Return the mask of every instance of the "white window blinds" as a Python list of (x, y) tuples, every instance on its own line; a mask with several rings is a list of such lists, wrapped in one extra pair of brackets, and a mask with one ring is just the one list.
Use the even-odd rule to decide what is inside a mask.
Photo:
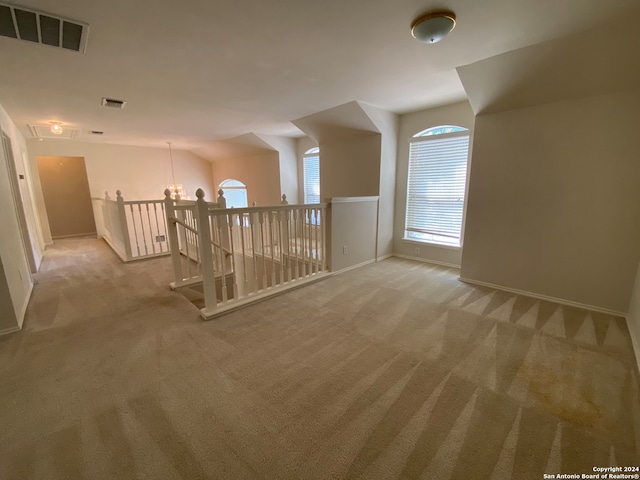
[(305, 156), (303, 159), (304, 194), (304, 204), (320, 203), (320, 183), (319, 160), (319, 155), (314, 155), (310, 156)]
[(410, 239), (459, 246), (460, 242), (466, 181), (469, 138), (469, 134), (456, 136), (421, 138), (412, 141), (410, 147), (405, 238)]

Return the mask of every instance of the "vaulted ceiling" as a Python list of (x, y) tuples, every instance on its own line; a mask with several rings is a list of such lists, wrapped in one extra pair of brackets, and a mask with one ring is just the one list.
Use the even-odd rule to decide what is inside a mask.
[[(169, 1), (165, 0), (64, 0), (17, 0), (15, 4), (90, 24), (86, 54), (0, 37), (0, 102), (28, 139), (33, 135), (28, 126), (57, 121), (78, 130), (80, 140), (161, 147), (170, 139), (176, 148), (193, 150), (206, 158), (217, 141), (249, 134), (299, 136), (303, 134), (291, 121), (356, 100), (400, 114), (467, 98), (455, 68), (524, 47), (593, 28), (616, 19), (638, 15), (640, 4), (637, 0), (450, 0), (446, 3), (421, 0), (325, 0), (317, 3), (304, 0)], [(453, 33), (434, 46), (419, 43), (408, 33), (413, 19), (425, 11), (444, 8), (454, 11), (459, 21)], [(126, 100), (125, 110), (109, 109), (99, 105), (103, 96)], [(90, 136), (89, 130), (105, 131), (101, 137)]]

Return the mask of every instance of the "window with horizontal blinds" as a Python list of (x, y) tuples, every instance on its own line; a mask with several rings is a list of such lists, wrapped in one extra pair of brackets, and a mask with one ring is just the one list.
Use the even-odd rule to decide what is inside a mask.
[(469, 138), (468, 134), (454, 134), (443, 136), (432, 136), (412, 139), (410, 147), (405, 234), (406, 239), (430, 242), (454, 246), (460, 246), (461, 233), (467, 172)]
[(320, 203), (320, 183), (319, 160), (319, 155), (304, 155), (303, 160), (304, 195), (304, 204)]

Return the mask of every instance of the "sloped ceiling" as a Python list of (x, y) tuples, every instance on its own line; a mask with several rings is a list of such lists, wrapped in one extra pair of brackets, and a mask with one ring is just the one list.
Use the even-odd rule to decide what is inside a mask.
[(356, 100), (330, 109), (307, 116), (293, 121), (293, 124), (319, 144), (329, 141), (334, 141), (353, 137), (371, 133), (379, 133), (379, 131), (374, 123)]
[(235, 158), (251, 156), (272, 152), (275, 150), (272, 146), (257, 135), (253, 133), (249, 133), (230, 139), (217, 141), (196, 150), (196, 154), (211, 161), (229, 160)]
[(457, 69), (471, 105), (476, 114), (491, 113), (533, 105), (633, 88), (640, 88), (640, 30), (637, 26), (640, 19), (639, 15), (631, 15), (579, 34), (572, 35), (505, 53)]

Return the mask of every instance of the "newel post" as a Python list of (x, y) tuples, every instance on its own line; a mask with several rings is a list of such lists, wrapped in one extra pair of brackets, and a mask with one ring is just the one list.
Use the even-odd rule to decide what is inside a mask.
[(175, 219), (174, 201), (171, 197), (171, 191), (168, 189), (164, 189), (164, 203), (168, 236), (175, 281), (171, 284), (171, 288), (175, 288), (181, 284), (184, 278), (182, 272), (182, 265), (180, 255), (180, 248), (178, 240), (178, 228)]
[(199, 239), (200, 257), (202, 264), (203, 287), (205, 304), (204, 313), (214, 311), (217, 307), (216, 284), (212, 246), (211, 239), (211, 228), (208, 205), (204, 198), (206, 193), (201, 189), (197, 189), (196, 194), (197, 199), (196, 204), (197, 230)]
[(119, 189), (116, 192), (116, 199), (118, 215), (121, 228), (123, 241), (124, 245), (125, 253), (127, 260), (132, 260), (132, 252), (127, 219), (125, 209), (124, 200)]

